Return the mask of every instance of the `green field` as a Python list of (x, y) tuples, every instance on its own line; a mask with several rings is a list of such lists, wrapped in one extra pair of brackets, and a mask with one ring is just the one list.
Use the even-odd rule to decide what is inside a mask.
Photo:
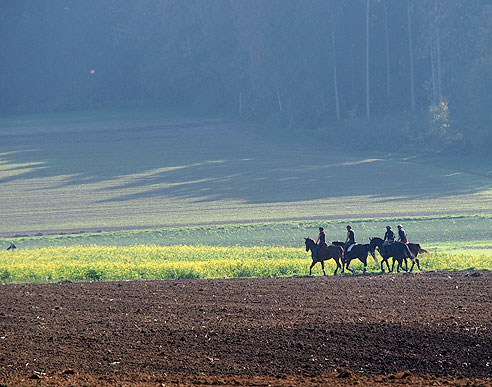
[(0, 223), (0, 235), (30, 234), (63, 231), (84, 231), (200, 225), (318, 219), (352, 219), (441, 215), (480, 214), (492, 211), (492, 170), (490, 161), (459, 158), (455, 159), (433, 156), (378, 154), (369, 154), (334, 148), (317, 140), (315, 133), (292, 132), (282, 137), (275, 131), (223, 118), (196, 116), (185, 118), (153, 111), (149, 112), (100, 113), (57, 116), (13, 117), (0, 120), (0, 131), (4, 139), (0, 147), (0, 199), (3, 217)]
[[(35, 251), (66, 246), (126, 247), (148, 245), (157, 248), (179, 245), (215, 247), (276, 248), (300, 251), (303, 262), (301, 271), (278, 269), (281, 275), (301, 275), (309, 263), (309, 255), (302, 249), (304, 236), (316, 237), (318, 226), (324, 226), (329, 240), (344, 240), (346, 224), (352, 224), (359, 242), (363, 243), (373, 236), (383, 236), (386, 224), (403, 224), (411, 241), (419, 242), (433, 254), (454, 254), (471, 257), (469, 261), (458, 266), (486, 268), (492, 254), (492, 162), (470, 155), (450, 156), (385, 153), (383, 143), (378, 154), (336, 148), (317, 139), (318, 132), (301, 133), (301, 129), (286, 134), (279, 128), (271, 129), (222, 117), (209, 117), (197, 114), (185, 116), (178, 112), (153, 111), (102, 112), (22, 117), (5, 117), (0, 120), (0, 131), (4, 139), (0, 147), (0, 201), (3, 215), (0, 224), (0, 246), (14, 239), (19, 248), (15, 253), (0, 258), (0, 269), (10, 270), (5, 280), (29, 280), (29, 276), (18, 276), (5, 263), (31, 249), (26, 265), (36, 265)], [(46, 280), (65, 277), (46, 274), (35, 278)], [(107, 273), (100, 278), (121, 278)], [(79, 265), (88, 268), (82, 259)], [(87, 277), (75, 274), (74, 279)]]
[[(186, 245), (233, 246), (248, 246), (302, 247), (305, 237), (316, 238), (319, 226), (324, 226), (328, 241), (345, 239), (347, 220), (318, 219), (320, 220), (307, 220), (242, 224), (205, 225), (195, 226), (124, 230), (104, 232), (48, 235), (38, 236), (19, 236), (14, 238), (19, 248), (27, 249), (63, 246), (128, 246), (145, 244), (159, 246)], [(492, 250), (492, 213), (481, 215), (466, 215), (384, 218), (353, 219), (349, 222), (355, 231), (358, 243), (368, 243), (370, 237), (383, 237), (387, 223), (395, 227), (398, 222), (403, 224), (411, 241), (421, 243), (424, 247), (439, 251), (464, 251), (475, 248), (485, 254)], [(3, 238), (0, 243), (8, 247), (10, 239)]]

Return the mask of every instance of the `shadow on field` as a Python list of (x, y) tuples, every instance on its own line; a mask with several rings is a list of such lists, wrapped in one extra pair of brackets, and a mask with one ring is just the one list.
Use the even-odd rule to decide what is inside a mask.
[(216, 201), (221, 199), (243, 201), (247, 203), (293, 202), (335, 197), (366, 195), (379, 198), (383, 202), (436, 198), (477, 192), (492, 187), (492, 179), (448, 170), (419, 163), (386, 158), (374, 158), (347, 156), (341, 152), (322, 148), (313, 137), (312, 143), (297, 143), (295, 138), (288, 143), (261, 136), (258, 132), (236, 123), (220, 121), (199, 121), (182, 123), (178, 121), (173, 124), (140, 125), (136, 128), (111, 126), (90, 128), (86, 131), (60, 130), (9, 136), (0, 149), (0, 163), (7, 167), (0, 170), (0, 184), (21, 180), (53, 178), (53, 188), (99, 183), (102, 196), (91, 198), (97, 202), (112, 202), (161, 197), (188, 198), (198, 202)]

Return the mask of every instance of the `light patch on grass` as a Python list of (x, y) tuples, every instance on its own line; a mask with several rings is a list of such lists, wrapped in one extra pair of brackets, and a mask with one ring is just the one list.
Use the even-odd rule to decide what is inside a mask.
[(341, 164), (341, 165), (348, 166), (364, 164), (378, 162), (383, 161), (382, 159), (378, 159), (370, 158), (372, 159), (368, 159), (353, 161), (348, 161)]
[(44, 167), (45, 167), (45, 163), (41, 162), (19, 163), (14, 164), (5, 162), (0, 160), (0, 172), (8, 173), (8, 176), (12, 176), (25, 173), (34, 171), (39, 170)]

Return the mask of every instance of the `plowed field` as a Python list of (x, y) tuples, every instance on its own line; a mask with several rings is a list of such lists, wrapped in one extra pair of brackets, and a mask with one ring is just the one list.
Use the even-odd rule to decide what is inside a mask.
[(133, 385), (138, 386), (201, 385), (403, 385), (429, 385), (443, 383), (454, 385), (492, 385), (492, 272), (465, 271), (416, 274), (265, 279), (147, 281), (141, 282), (30, 284), (0, 286), (0, 385), (73, 386)]

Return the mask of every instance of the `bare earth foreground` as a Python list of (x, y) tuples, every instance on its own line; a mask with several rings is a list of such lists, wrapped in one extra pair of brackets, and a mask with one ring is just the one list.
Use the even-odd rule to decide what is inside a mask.
[(153, 281), (144, 282), (74, 283), (0, 286), (0, 385), (69, 386), (98, 386), (251, 385), (258, 386), (315, 385), (492, 385), (492, 272), (467, 271), (397, 275), (263, 279)]

